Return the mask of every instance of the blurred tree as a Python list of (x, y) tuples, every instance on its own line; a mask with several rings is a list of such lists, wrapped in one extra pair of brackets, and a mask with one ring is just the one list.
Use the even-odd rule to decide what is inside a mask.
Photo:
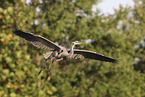
[(137, 27), (136, 26), (136, 30), (140, 33), (143, 33), (141, 38), (140, 39), (140, 44), (138, 45), (136, 45), (136, 57), (140, 58), (141, 60), (136, 64), (135, 65), (135, 69), (137, 70), (141, 70), (142, 73), (145, 73), (145, 64), (144, 66), (145, 62), (144, 63), (145, 59), (144, 55), (145, 51), (144, 53), (145, 49), (144, 47), (145, 45), (145, 27), (144, 29), (145, 23), (144, 24), (145, 20), (145, 16), (144, 18), (145, 12), (144, 11), (145, 5), (145, 1), (141, 0), (137, 1), (135, 1), (136, 3), (134, 11), (133, 15), (134, 14), (135, 23)]
[[(138, 32), (139, 33), (143, 33), (140, 35), (142, 35), (140, 39), (140, 44), (139, 42), (137, 46), (136, 44), (135, 55), (136, 53), (136, 59), (138, 60), (135, 60), (134, 65), (134, 69), (140, 72), (141, 74), (144, 78), (144, 82), (145, 82), (145, 56), (144, 57), (145, 53), (145, 27), (144, 29), (145, 23), (145, 16), (144, 18), (145, 12), (144, 13), (145, 5), (145, 1), (143, 0), (139, 0), (137, 1), (135, 0), (135, 7), (134, 11), (133, 15), (134, 13), (134, 17), (136, 28), (136, 29)], [(141, 90), (142, 88), (142, 93), (141, 91), (142, 96), (145, 96), (145, 91), (144, 93), (145, 89), (145, 83), (144, 83), (142, 87)]]
[[(110, 97), (123, 97), (127, 96), (132, 97), (142, 97), (145, 95), (143, 93), (144, 75), (139, 72), (136, 72), (131, 64), (134, 60), (136, 53), (134, 52), (136, 43), (139, 43), (140, 38), (145, 34), (143, 33), (139, 33), (138, 25), (134, 23), (136, 19), (134, 19), (135, 15), (130, 16), (131, 11), (133, 13), (137, 11), (127, 8), (123, 8), (121, 5), (119, 10), (115, 10), (115, 14), (107, 16), (100, 15), (100, 11), (92, 12), (92, 5), (98, 3), (98, 0), (12, 0), (3, 0), (0, 4), (0, 28), (2, 28), (0, 34), (0, 96), (64, 96), (68, 97), (71, 96), (75, 96)], [(40, 68), (40, 65), (44, 64), (44, 60), (42, 56), (43, 51), (31, 45), (31, 44), (15, 35), (13, 35), (11, 30), (5, 28), (13, 26), (14, 25), (19, 25), (23, 31), (31, 31), (32, 33), (39, 34), (55, 42), (64, 46), (69, 47), (72, 41), (90, 40), (90, 43), (81, 46), (77, 46), (77, 48), (90, 50), (98, 52), (108, 56), (119, 58), (120, 63), (116, 64), (108, 63), (85, 59), (75, 60), (68, 60), (59, 62), (55, 62), (51, 72), (51, 75), (48, 79), (48, 81), (42, 80), (40, 76), (36, 76)], [(46, 74), (47, 70), (45, 69), (42, 73), (42, 75)], [(139, 26), (143, 28), (142, 24)]]

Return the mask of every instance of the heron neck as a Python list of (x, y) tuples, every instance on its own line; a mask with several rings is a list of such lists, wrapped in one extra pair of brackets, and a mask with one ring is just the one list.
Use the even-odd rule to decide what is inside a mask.
[(72, 56), (74, 52), (73, 50), (75, 45), (73, 44), (71, 44), (70, 51), (70, 56)]

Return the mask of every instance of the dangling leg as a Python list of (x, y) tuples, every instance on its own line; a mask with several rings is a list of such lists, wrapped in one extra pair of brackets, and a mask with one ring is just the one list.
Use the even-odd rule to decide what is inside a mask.
[(52, 65), (55, 59), (53, 58), (49, 69), (45, 79), (47, 80), (48, 76), (49, 76)]
[(44, 65), (40, 68), (42, 69), (38, 72), (38, 76), (39, 75), (45, 66), (49, 59), (50, 58), (48, 58)]

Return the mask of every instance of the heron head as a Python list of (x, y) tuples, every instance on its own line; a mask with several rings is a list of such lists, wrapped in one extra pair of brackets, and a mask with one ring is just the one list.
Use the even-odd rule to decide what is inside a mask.
[(77, 41), (72, 42), (73, 46), (74, 45), (84, 44), (84, 43)]

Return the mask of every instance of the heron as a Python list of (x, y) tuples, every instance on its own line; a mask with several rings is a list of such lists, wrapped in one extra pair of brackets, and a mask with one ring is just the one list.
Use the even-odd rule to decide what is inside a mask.
[(29, 32), (25, 32), (17, 28), (13, 32), (17, 35), (23, 38), (31, 43), (35, 46), (39, 48), (47, 50), (48, 52), (47, 51), (44, 55), (43, 53), (45, 60), (46, 58), (46, 61), (44, 65), (43, 65), (38, 73), (38, 75), (39, 75), (45, 66), (49, 59), (50, 61), (51, 59), (51, 64), (49, 68), (48, 72), (46, 76), (46, 80), (47, 79), (50, 73), (51, 67), (54, 61), (58, 61), (65, 60), (67, 58), (75, 58), (73, 59), (84, 58), (92, 59), (96, 60), (109, 62), (116, 63), (119, 61), (117, 59), (106, 56), (102, 54), (91, 51), (86, 50), (74, 49), (75, 45), (84, 44), (83, 42), (76, 41), (72, 42), (70, 48), (68, 49), (64, 47), (60, 46), (53, 42), (39, 35), (37, 35), (33, 33)]

